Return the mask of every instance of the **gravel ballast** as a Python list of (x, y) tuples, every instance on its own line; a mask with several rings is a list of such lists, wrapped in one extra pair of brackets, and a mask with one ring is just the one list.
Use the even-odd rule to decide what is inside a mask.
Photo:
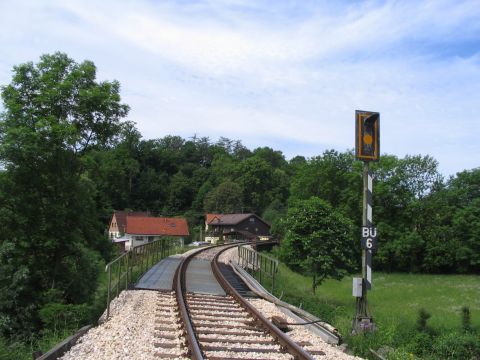
[(142, 290), (127, 290), (121, 292), (118, 297), (113, 300), (110, 307), (110, 318), (81, 337), (76, 345), (60, 359), (65, 360), (85, 360), (89, 359), (102, 360), (113, 359), (123, 360), (158, 359), (155, 355), (159, 350), (154, 344), (159, 342), (155, 329), (157, 306), (161, 300), (159, 292)]
[[(100, 320), (101, 324), (87, 332), (60, 360), (98, 360), (121, 359), (130, 360), (157, 359), (160, 354), (174, 354), (177, 359), (185, 359), (185, 342), (178, 324), (162, 325), (166, 321), (174, 321), (178, 315), (174, 293), (143, 290), (124, 290), (110, 304), (110, 319), (105, 321), (105, 313)], [(238, 325), (238, 321), (225, 317), (226, 311), (218, 307), (210, 310), (210, 315), (203, 313), (209, 306), (204, 302), (212, 302), (212, 296), (202, 299), (200, 294), (190, 294), (191, 305), (198, 307), (192, 312), (204, 320), (197, 319), (198, 329), (209, 346), (236, 347), (234, 348), (250, 347), (241, 340), (260, 340), (255, 344), (249, 345), (256, 349), (277, 349), (279, 345), (261, 344), (262, 340), (268, 340), (268, 335), (240, 328), (241, 335), (223, 335), (211, 334), (207, 331), (223, 325), (231, 326), (232, 332)], [(318, 359), (334, 360), (333, 359), (345, 360), (362, 359), (344, 353), (338, 347), (327, 344), (319, 337), (301, 326), (291, 326), (291, 330), (286, 334), (298, 342), (307, 342), (311, 344), (305, 347), (306, 350), (323, 351), (326, 355), (313, 355)], [(219, 356), (233, 359), (252, 358), (274, 360), (292, 359), (292, 355), (277, 353), (242, 353), (227, 351), (212, 351), (206, 350), (205, 356)], [(268, 318), (279, 316), (293, 323), (297, 322), (280, 311), (275, 304), (259, 299), (249, 299), (251, 303)], [(233, 248), (220, 256), (221, 262), (237, 261), (237, 249)], [(212, 249), (202, 254), (201, 259), (209, 260), (217, 250)], [(236, 311), (237, 307), (233, 302), (225, 306)], [(221, 339), (238, 340), (230, 343), (223, 343)], [(169, 347), (173, 340), (175, 347)], [(230, 299), (228, 295), (225, 300)]]
[[(313, 345), (311, 346), (306, 346), (304, 350), (321, 350), (326, 354), (319, 356), (315, 355), (314, 357), (319, 359), (332, 360), (338, 359), (339, 360), (360, 360), (362, 358), (346, 354), (336, 346), (327, 343), (320, 337), (304, 328), (301, 326), (290, 326), (291, 331), (286, 334), (298, 342), (302, 342), (307, 341)], [(278, 316), (286, 319), (288, 323), (296, 323), (296, 320), (287, 316), (278, 309), (276, 305), (261, 299), (249, 299), (249, 302), (259, 310), (265, 317), (270, 318), (273, 316)]]

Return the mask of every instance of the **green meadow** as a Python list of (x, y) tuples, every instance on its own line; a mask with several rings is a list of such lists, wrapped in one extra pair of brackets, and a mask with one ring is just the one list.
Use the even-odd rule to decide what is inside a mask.
[[(386, 346), (395, 350), (386, 357), (392, 359), (410, 359), (414, 358), (437, 359), (480, 359), (480, 276), (470, 275), (442, 275), (373, 273), (373, 289), (368, 292), (369, 307), (378, 330), (373, 334), (354, 336), (350, 335), (355, 308), (355, 299), (352, 295), (352, 277), (346, 277), (340, 281), (328, 279), (318, 287), (314, 295), (311, 291), (311, 278), (293, 272), (281, 263), (274, 291), (275, 295), (318, 316), (336, 327), (341, 333), (351, 352), (364, 357), (375, 359), (370, 349), (375, 351)], [(424, 330), (418, 330), (417, 323), (421, 308), (431, 315)], [(470, 311), (470, 330), (463, 329), (462, 309), (465, 305)]]

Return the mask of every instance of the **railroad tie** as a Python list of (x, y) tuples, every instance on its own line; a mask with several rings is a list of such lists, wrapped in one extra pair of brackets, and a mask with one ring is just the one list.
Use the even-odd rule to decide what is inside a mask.
[(158, 351), (154, 352), (156, 357), (166, 359), (171, 359), (188, 358), (184, 344), (183, 333), (179, 326), (180, 320), (179, 314), (174, 293), (159, 293), (158, 299), (158, 303), (156, 307), (155, 322), (155, 339), (154, 346)]

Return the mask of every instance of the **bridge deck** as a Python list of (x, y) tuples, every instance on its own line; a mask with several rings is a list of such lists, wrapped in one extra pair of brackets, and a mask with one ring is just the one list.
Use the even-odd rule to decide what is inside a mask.
[[(177, 255), (168, 257), (160, 261), (147, 271), (139, 280), (135, 286), (136, 289), (157, 290), (172, 291), (173, 277), (182, 257)], [(189, 265), (186, 276), (186, 283), (187, 291), (207, 294), (222, 295), (226, 294), (215, 278), (211, 269), (210, 261), (193, 259)]]
[(164, 290), (171, 291), (172, 289), (173, 278), (176, 270), (182, 258), (178, 256), (171, 256), (162, 260), (156, 264), (145, 273), (139, 280), (135, 286), (136, 289), (159, 290)]

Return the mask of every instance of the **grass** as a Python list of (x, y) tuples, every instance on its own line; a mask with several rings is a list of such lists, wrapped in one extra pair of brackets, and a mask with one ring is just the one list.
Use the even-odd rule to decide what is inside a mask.
[[(440, 275), (375, 273), (373, 279), (373, 288), (368, 294), (369, 307), (378, 329), (375, 334), (366, 336), (350, 336), (355, 307), (355, 299), (352, 295), (352, 277), (347, 277), (340, 281), (328, 279), (318, 287), (314, 296), (311, 289), (311, 278), (293, 272), (282, 264), (276, 280), (275, 295), (318, 316), (338, 328), (347, 344), (359, 355), (371, 357), (369, 348), (377, 349), (385, 345), (400, 349), (397, 354), (404, 354), (395, 358), (412, 358), (414, 352), (420, 358), (462, 358), (455, 355), (440, 357), (433, 356), (435, 349), (425, 352), (424, 348), (430, 346), (420, 343), (439, 341), (455, 341), (456, 333), (462, 334), (462, 306), (468, 306), (471, 313), (472, 337), (476, 336), (478, 349), (480, 352), (480, 280), (480, 276), (470, 275)], [(429, 334), (422, 337), (416, 327), (419, 311), (424, 308), (431, 316), (428, 321)], [(443, 343), (437, 346), (450, 347)], [(271, 284), (266, 284), (267, 290)]]

